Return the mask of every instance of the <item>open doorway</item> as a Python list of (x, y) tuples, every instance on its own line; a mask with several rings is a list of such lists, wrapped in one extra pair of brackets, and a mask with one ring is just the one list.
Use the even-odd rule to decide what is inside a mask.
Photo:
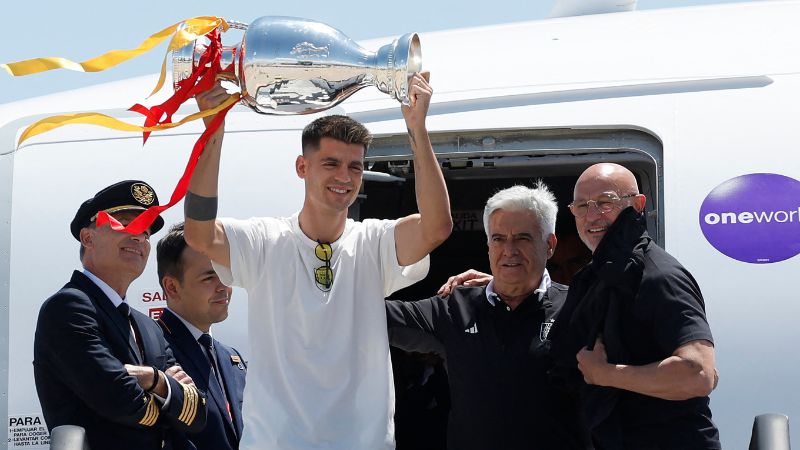
[[(659, 205), (663, 204), (663, 185), (660, 174), (661, 142), (647, 133), (629, 130), (558, 130), (541, 130), (486, 131), (466, 133), (451, 133), (432, 135), (434, 148), (440, 160), (449, 191), (454, 228), (448, 240), (432, 252), (430, 273), (423, 281), (393, 294), (392, 298), (407, 300), (431, 297), (448, 277), (471, 268), (488, 272), (487, 248), (482, 216), (486, 200), (499, 190), (518, 184), (531, 186), (541, 179), (555, 194), (559, 208), (556, 230), (562, 252), (569, 251), (565, 257), (551, 262), (551, 268), (560, 261), (559, 272), (568, 264), (567, 276), (557, 275), (560, 281), (569, 281), (570, 276), (586, 258), (585, 248), (577, 238), (574, 220), (567, 206), (572, 201), (574, 184), (582, 171), (596, 162), (615, 162), (630, 168), (637, 177), (641, 191), (647, 198), (648, 231), (658, 244), (664, 245), (663, 218), (659, 216)], [(366, 174), (359, 201), (352, 207), (351, 216), (357, 218), (397, 218), (417, 211), (412, 167), (404, 137), (390, 136), (376, 139), (367, 159), (370, 173)]]

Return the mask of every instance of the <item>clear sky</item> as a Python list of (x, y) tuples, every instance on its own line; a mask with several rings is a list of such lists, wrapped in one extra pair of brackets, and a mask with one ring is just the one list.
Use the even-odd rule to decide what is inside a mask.
[[(330, 24), (356, 40), (386, 36), (398, 36), (411, 31), (421, 32), (546, 18), (555, 4), (555, 0), (495, 0), (491, 1), (455, 0), (362, 1), (298, 0), (277, 2), (244, 0), (210, 1), (206, 0), (122, 1), (96, 0), (67, 1), (43, 0), (10, 0), (12, 6), (5, 8), (4, 42), (0, 48), (0, 62), (9, 62), (36, 57), (61, 56), (77, 62), (97, 56), (109, 50), (134, 48), (149, 35), (183, 19), (201, 15), (213, 15), (244, 22), (266, 15), (283, 15), (309, 18)], [(166, 47), (166, 42), (151, 52), (107, 71), (98, 73), (79, 73), (62, 70), (15, 78), (0, 71), (0, 103), (157, 72)], [(736, 0), (638, 0), (638, 9), (647, 9), (738, 2)]]

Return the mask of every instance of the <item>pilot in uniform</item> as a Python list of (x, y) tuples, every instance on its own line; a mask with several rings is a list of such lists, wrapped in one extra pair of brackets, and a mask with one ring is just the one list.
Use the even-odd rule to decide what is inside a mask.
[(195, 433), (204, 427), (206, 420), (206, 398), (179, 367), (175, 367), (175, 358), (158, 325), (147, 316), (129, 307), (126, 301), (126, 289), (144, 270), (150, 250), (149, 235), (163, 227), (164, 221), (159, 216), (146, 232), (134, 234), (113, 230), (109, 222), (96, 226), (98, 212), (104, 211), (125, 226), (149, 206), (159, 204), (156, 194), (147, 183), (129, 180), (117, 183), (102, 190), (81, 205), (70, 226), (72, 234), (81, 244), (82, 271), (75, 271), (67, 284), (43, 303), (40, 310), (34, 340), (34, 373), (37, 391), (48, 429), (67, 424), (83, 426), (91, 449), (143, 450), (173, 448), (166, 438), (169, 428)]

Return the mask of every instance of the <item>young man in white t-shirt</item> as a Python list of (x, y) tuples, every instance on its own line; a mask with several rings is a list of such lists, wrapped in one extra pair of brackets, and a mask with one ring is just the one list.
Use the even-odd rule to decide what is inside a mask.
[[(366, 220), (360, 223), (347, 219), (348, 208), (355, 200), (361, 184), (365, 153), (372, 137), (360, 123), (343, 116), (328, 116), (315, 121), (304, 129), (302, 154), (296, 160), (296, 173), (305, 181), (305, 197), (301, 211), (288, 218), (258, 218), (247, 220), (216, 219), (217, 187), (223, 128), (209, 139), (189, 186), (185, 204), (185, 239), (192, 248), (210, 257), (223, 283), (245, 288), (249, 295), (249, 325), (251, 356), (244, 406), (245, 423), (241, 445), (243, 449), (281, 449), (371, 450), (394, 449), (394, 399), (384, 305), (374, 300), (422, 279), (428, 271), (428, 254), (448, 237), (452, 227), (447, 189), (428, 136), (425, 121), (432, 93), (428, 73), (415, 74), (409, 84), (411, 106), (401, 106), (413, 152), (418, 207), (420, 212), (397, 220)], [(218, 86), (196, 97), (203, 111), (218, 105), (229, 96)]]

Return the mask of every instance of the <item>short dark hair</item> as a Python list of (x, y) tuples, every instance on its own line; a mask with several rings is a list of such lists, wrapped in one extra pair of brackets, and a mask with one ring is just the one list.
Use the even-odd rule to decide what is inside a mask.
[(168, 275), (182, 282), (183, 270), (182, 256), (187, 244), (184, 237), (184, 223), (180, 222), (172, 226), (169, 230), (166, 236), (159, 240), (157, 247), (157, 271), (160, 284), (163, 290), (163, 278)]
[(315, 150), (319, 149), (321, 139), (325, 137), (331, 138), (349, 144), (359, 144), (363, 145), (365, 154), (372, 141), (372, 136), (365, 126), (353, 119), (343, 115), (331, 115), (318, 118), (305, 127), (302, 134), (302, 151), (304, 155), (309, 150)]

